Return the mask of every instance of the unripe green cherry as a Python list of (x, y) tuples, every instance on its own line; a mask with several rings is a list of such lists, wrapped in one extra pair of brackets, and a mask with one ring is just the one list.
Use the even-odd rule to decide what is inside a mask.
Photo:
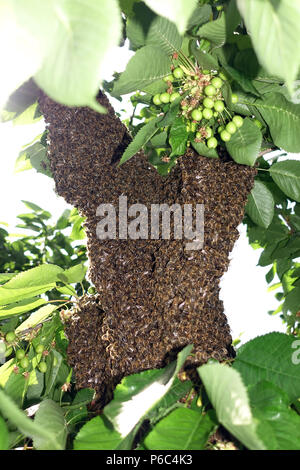
[(238, 96), (234, 93), (232, 93), (231, 98), (232, 103), (234, 104), (238, 103), (239, 99), (238, 101)]
[(191, 132), (195, 132), (196, 131), (197, 123), (196, 122), (192, 122), (190, 126), (190, 128)]
[(170, 94), (166, 92), (165, 92), (161, 94), (160, 93), (160, 98), (161, 102), (165, 104), (170, 102)]
[(9, 343), (13, 342), (16, 338), (16, 337), (15, 333), (11, 331), (12, 332), (8, 332), (5, 337), (6, 341)]
[(199, 132), (196, 133), (196, 138), (199, 139), (201, 139), (202, 138), (202, 134)]
[(38, 367), (40, 371), (40, 372), (45, 373), (47, 370), (47, 365), (45, 361), (43, 361), (39, 363)]
[(220, 134), (221, 139), (225, 142), (228, 142), (231, 138), (231, 134), (225, 130), (223, 130)]
[(223, 82), (220, 77), (215, 77), (211, 80), (211, 84), (217, 89), (221, 88), (221, 87), (223, 83)]
[(205, 95), (209, 96), (213, 96), (215, 95), (217, 90), (216, 89), (213, 85), (207, 85), (204, 90)]
[(213, 149), (217, 147), (218, 143), (217, 139), (214, 137), (212, 137), (207, 140), (207, 147), (211, 149)]
[(211, 109), (205, 108), (204, 107), (203, 113), (203, 117), (208, 120), (212, 118), (213, 116), (213, 111)]
[(223, 101), (219, 100), (218, 100), (214, 103), (214, 109), (219, 113), (223, 112), (225, 107)]
[(179, 97), (180, 97), (180, 94), (177, 92), (173, 92), (170, 96), (170, 102), (172, 102)]
[(208, 97), (204, 99), (203, 102), (204, 107), (207, 108), (212, 109), (214, 106), (214, 101), (210, 98)]
[(156, 105), (161, 105), (162, 103), (160, 99), (160, 94), (156, 94), (153, 98), (153, 103)]
[(237, 128), (239, 128), (243, 126), (244, 121), (242, 117), (238, 115), (235, 115), (232, 120), (234, 124), (235, 124)]
[(169, 74), (171, 75), (168, 75), (162, 79), (166, 82), (170, 81), (172, 82), (174, 81), (174, 77), (173, 74)]
[(19, 360), (23, 359), (25, 356), (25, 351), (22, 349), (18, 349), (16, 352), (16, 358)]
[(179, 67), (178, 67), (173, 70), (173, 75), (176, 79), (180, 79), (183, 78), (184, 74), (183, 70)]
[(8, 347), (10, 348), (7, 348), (4, 355), (6, 356), (4, 357), (9, 357), (12, 353), (13, 352), (13, 348), (12, 347)]
[(223, 81), (227, 81), (227, 77), (222, 71), (221, 73), (220, 71), (219, 76)]
[(253, 121), (256, 126), (260, 129), (264, 126), (263, 125), (259, 120), (255, 118)]
[(29, 365), (29, 361), (27, 357), (24, 357), (20, 362), (21, 367), (24, 369), (26, 369)]
[(224, 126), (222, 126), (222, 125), (218, 127), (218, 133), (220, 133), (225, 129)]
[(42, 344), (38, 344), (35, 349), (35, 350), (37, 354), (41, 354), (44, 350), (44, 345)]
[(231, 133), (229, 134), (234, 134), (236, 132), (237, 128), (237, 127), (234, 122), (233, 123), (232, 121), (228, 123), (225, 128), (227, 132)]
[(212, 137), (213, 135), (213, 131), (211, 127), (207, 126), (205, 129), (206, 133), (206, 138), (208, 139)]
[(196, 121), (200, 121), (202, 118), (202, 112), (198, 109), (194, 109), (191, 114), (192, 119)]

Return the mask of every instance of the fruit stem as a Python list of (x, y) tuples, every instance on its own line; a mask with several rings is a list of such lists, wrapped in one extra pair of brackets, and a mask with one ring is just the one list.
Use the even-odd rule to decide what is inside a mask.
[(196, 69), (194, 64), (191, 62), (189, 58), (185, 56), (185, 54), (181, 51), (179, 51), (179, 59), (181, 59), (184, 65), (188, 67), (186, 68), (191, 68), (194, 73), (196, 73)]
[(232, 118), (232, 116), (226, 107), (224, 109), (225, 111), (228, 115), (231, 120)]
[(223, 115), (223, 113), (220, 113), (222, 121), (223, 121), (224, 127), (225, 125), (225, 119)]

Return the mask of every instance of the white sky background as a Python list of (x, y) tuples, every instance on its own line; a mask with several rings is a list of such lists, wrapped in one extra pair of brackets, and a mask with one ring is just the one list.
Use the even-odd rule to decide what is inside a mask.
[[(265, 280), (265, 275), (271, 267), (264, 268), (256, 267), (261, 250), (254, 250), (249, 246), (244, 225), (240, 227), (241, 235), (231, 255), (231, 262), (229, 270), (224, 276), (221, 282), (221, 297), (224, 302), (226, 312), (232, 331), (234, 340), (242, 333), (241, 340), (245, 342), (252, 338), (270, 331), (286, 331), (278, 315), (273, 317), (269, 316), (266, 312), (276, 309), (278, 305), (273, 292), (267, 292), (268, 285)], [(26, 200), (37, 204), (52, 213), (55, 221), (68, 206), (64, 200), (55, 194), (53, 180), (32, 170), (14, 174), (14, 167), (15, 161), (22, 146), (28, 143), (44, 130), (43, 120), (31, 126), (13, 126), (12, 123), (0, 124), (0, 147), (1, 151), (0, 192), (1, 203), (0, 216), (0, 222), (6, 222), (10, 224), (10, 232), (15, 232), (14, 227), (18, 222), (17, 215), (28, 211), (20, 200)], [(111, 79), (110, 74), (116, 70), (120, 72), (124, 69), (131, 54), (120, 48), (116, 48), (107, 65), (107, 79)], [(117, 100), (111, 100), (115, 109), (128, 108), (128, 99), (120, 104)]]

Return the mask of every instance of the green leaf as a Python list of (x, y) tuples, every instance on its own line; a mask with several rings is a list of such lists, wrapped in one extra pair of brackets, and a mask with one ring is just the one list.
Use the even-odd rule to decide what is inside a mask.
[(36, 297), (32, 297), (34, 298), (25, 299), (21, 301), (9, 304), (10, 305), (0, 307), (0, 317), (1, 319), (8, 318), (14, 315), (19, 315), (30, 311), (46, 303), (46, 301), (47, 300)]
[[(2, 43), (9, 32), (15, 39), (13, 56), (8, 55), (3, 65), (3, 70), (7, 76), (4, 96), (8, 95), (30, 77), (34, 76), (39, 86), (50, 96), (55, 100), (70, 106), (79, 106), (88, 105), (98, 110), (105, 109), (96, 102), (95, 97), (98, 91), (99, 81), (104, 72), (104, 66), (107, 55), (111, 48), (118, 45), (121, 34), (121, 17), (119, 8), (116, 0), (103, 0), (101, 4), (90, 0), (80, 0), (68, 1), (54, 0), (50, 2), (40, 2), (36, 0), (29, 0), (25, 3), (14, 1), (2, 7), (1, 14)], [(12, 73), (16, 65), (22, 63), (19, 74)]]
[[(18, 333), (23, 331), (29, 328), (31, 328), (42, 322), (47, 318), (56, 310), (57, 306), (55, 305), (45, 305), (38, 310), (33, 313), (23, 322), (17, 327), (16, 332)], [(45, 299), (41, 299), (39, 300), (43, 300)]]
[(58, 274), (58, 279), (62, 280), (62, 282), (69, 284), (81, 282), (85, 277), (87, 269), (87, 267), (82, 263), (80, 263), (66, 270), (61, 274)]
[(256, 338), (250, 341), (238, 349), (236, 359), (232, 367), (240, 373), (244, 382), (247, 386), (256, 384), (262, 380), (266, 380), (272, 382), (287, 393), (292, 401), (300, 397), (300, 382), (299, 365), (294, 364), (292, 360), (293, 349), (292, 345), (295, 340), (294, 337), (278, 332), (274, 332)]
[(132, 14), (133, 16), (133, 9), (135, 5), (137, 0), (119, 0), (119, 4), (122, 11), (123, 12), (124, 12), (127, 17), (130, 17)]
[(33, 369), (30, 373), (29, 379), (27, 379), (28, 381), (28, 387), (26, 393), (26, 400), (31, 401), (35, 401), (39, 402), (44, 388), (44, 373), (42, 373), (38, 370), (37, 369)]
[(175, 52), (179, 52), (182, 42), (182, 38), (179, 34), (177, 29), (175, 25), (171, 22), (165, 18), (161, 17), (156, 17), (152, 22), (149, 29), (146, 40), (146, 45), (154, 46), (160, 48), (168, 55), (170, 55)]
[(214, 415), (211, 411), (203, 416), (200, 411), (196, 411), (186, 408), (178, 408), (173, 411), (166, 417), (161, 420), (147, 436), (144, 443), (148, 449), (155, 450), (199, 450), (204, 449), (206, 443), (210, 435), (216, 428), (218, 424)]
[(18, 173), (24, 171), (32, 169), (32, 165), (30, 161), (30, 159), (26, 151), (21, 151), (15, 162), (14, 171), (14, 173)]
[(226, 15), (225, 20), (226, 18), (226, 36), (228, 40), (230, 40), (232, 36), (233, 33), (241, 21), (241, 17), (236, 4), (236, 0), (230, 0), (227, 6), (226, 7)]
[(251, 93), (257, 96), (261, 96), (260, 95), (249, 78), (239, 71), (230, 66), (226, 64), (223, 64), (223, 67), (229, 76), (240, 85), (241, 88), (247, 93)]
[[(167, 83), (160, 79), (159, 79), (149, 85), (142, 87), (141, 90), (142, 91), (146, 93), (148, 93), (153, 96), (154, 95), (162, 93), (166, 91), (168, 87)], [(152, 100), (151, 98), (150, 102), (150, 104)]]
[(15, 276), (16, 276), (17, 273), (0, 273), (0, 282), (1, 284), (9, 280)]
[(214, 47), (220, 47), (225, 44), (226, 38), (226, 24), (225, 15), (223, 12), (219, 19), (209, 22), (200, 27), (198, 31), (197, 30), (197, 35), (208, 40), (212, 43)]
[(120, 449), (130, 449), (135, 435), (141, 422), (147, 418), (152, 419), (157, 415), (161, 401), (170, 390), (180, 369), (181, 369), (187, 357), (191, 352), (193, 346), (186, 346), (178, 355), (177, 360), (163, 369), (146, 371), (124, 378), (120, 384), (116, 387), (114, 394), (114, 398), (104, 409), (104, 414), (111, 422), (124, 440), (120, 445)]
[(288, 397), (282, 390), (271, 383), (263, 380), (254, 386), (249, 388), (249, 395), (254, 415), (259, 421), (257, 432), (265, 444), (268, 450), (300, 450), (300, 416), (293, 410), (289, 406), (289, 401)]
[(159, 116), (151, 120), (140, 129), (136, 135), (133, 140), (126, 149), (119, 163), (119, 165), (123, 164), (135, 155), (154, 135), (158, 130), (156, 126), (157, 122), (162, 118)]
[(190, 17), (188, 22), (187, 29), (188, 30), (195, 26), (198, 26), (208, 22), (212, 14), (212, 8), (210, 5), (206, 4), (201, 6), (197, 6), (193, 13)]
[(13, 401), (7, 394), (0, 390), (0, 411), (5, 416), (25, 435), (33, 439), (38, 450), (63, 450), (65, 446), (66, 434), (66, 430), (64, 426), (62, 410), (60, 408), (56, 403), (47, 401), (41, 403), (40, 408), (42, 407), (39, 418), (37, 419), (39, 411), (36, 413), (36, 417), (34, 421), (27, 417), (25, 413), (18, 408)]
[(26, 149), (26, 154), (29, 156), (32, 167), (36, 169), (38, 172), (50, 177), (52, 177), (52, 174), (50, 170), (50, 166), (49, 161), (47, 155), (47, 149), (39, 142), (37, 142), (30, 147)]
[(75, 290), (73, 286), (70, 285), (66, 285), (61, 287), (56, 287), (56, 288), (61, 294), (69, 296), (77, 296), (76, 290)]
[(268, 125), (270, 130), (271, 135), (274, 142), (278, 147), (282, 148), (288, 152), (293, 152), (295, 153), (300, 151), (300, 133), (298, 132), (300, 124), (300, 105), (289, 102), (282, 94), (276, 93), (264, 94), (264, 100), (258, 100), (252, 103), (259, 111)]
[(31, 105), (22, 113), (17, 116), (13, 119), (13, 124), (16, 125), (25, 125), (32, 124), (38, 121), (42, 118), (42, 115), (39, 109), (38, 102), (36, 102)]
[(4, 419), (0, 416), (0, 450), (7, 450), (9, 447), (9, 435), (8, 430), (5, 423)]
[(163, 2), (160, 0), (144, 0), (148, 7), (152, 9), (156, 13), (161, 16), (166, 17), (176, 25), (180, 34), (182, 34), (185, 32), (189, 19), (197, 5), (197, 0), (164, 0)]
[(35, 212), (39, 212), (37, 213), (44, 212), (44, 210), (39, 206), (33, 203), (28, 201), (22, 200), (23, 204), (28, 208), (34, 211)]
[(300, 34), (300, 7), (299, 3), (292, 0), (282, 0), (278, 1), (270, 0), (237, 0), (237, 5), (244, 20), (260, 63), (269, 73), (285, 80), (290, 87), (296, 77), (299, 69), (300, 61), (300, 51), (298, 45), (298, 41)]
[[(45, 2), (26, 2), (26, 15), (31, 14), (33, 18), (39, 18), (39, 33), (36, 37), (38, 41), (44, 40), (47, 46), (46, 52), (42, 66), (35, 76), (37, 82), (52, 99), (70, 106), (82, 106), (86, 105), (103, 112), (103, 108), (95, 100), (99, 87), (99, 83), (105, 72), (105, 66), (107, 55), (119, 42), (121, 34), (121, 17), (117, 0), (103, 0), (99, 3), (92, 0), (74, 0), (70, 2), (63, 2), (55, 0), (50, 16), (45, 15), (44, 6)], [(35, 34), (36, 26), (30, 31)]]
[(228, 366), (223, 364), (211, 364), (198, 367), (198, 372), (203, 382), (209, 398), (215, 409), (219, 422), (232, 434), (248, 448), (251, 450), (262, 450), (266, 448), (257, 433), (257, 423), (252, 414), (246, 388), (239, 373), (235, 370)]
[(5, 383), (4, 390), (7, 394), (14, 402), (17, 406), (21, 406), (23, 405), (24, 397), (26, 390), (27, 385), (21, 372), (17, 373), (19, 374), (12, 373), (9, 375)]
[(291, 198), (299, 202), (300, 202), (300, 161), (290, 160), (284, 160), (286, 161), (279, 162), (272, 165), (269, 170), (272, 177), (275, 182), (284, 193)]
[(122, 437), (118, 432), (114, 430), (109, 422), (101, 416), (97, 416), (88, 422), (81, 428), (79, 432), (76, 436), (74, 442), (74, 450), (112, 450), (117, 449), (122, 441)]
[(95, 395), (95, 391), (92, 389), (84, 388), (86, 389), (81, 389), (77, 392), (75, 397), (72, 403), (72, 406), (77, 405), (79, 405), (91, 402), (93, 399)]
[(176, 376), (171, 387), (164, 397), (160, 400), (157, 406), (152, 409), (151, 414), (151, 424), (155, 423), (167, 414), (177, 406), (181, 406), (178, 402), (181, 398), (187, 396), (191, 390), (193, 386), (192, 382), (189, 380), (181, 381)]
[(14, 358), (7, 361), (0, 367), (0, 386), (4, 388), (6, 383), (8, 380), (13, 370), (14, 364)]
[(257, 158), (258, 158), (261, 147), (262, 141), (262, 135), (260, 131), (256, 125), (249, 118), (245, 118), (244, 121), (243, 126), (237, 129), (236, 133), (232, 135), (231, 140), (226, 143), (226, 147), (231, 156), (236, 163), (252, 166), (255, 164)]
[(44, 396), (48, 396), (53, 390), (59, 381), (63, 385), (65, 376), (61, 380), (61, 373), (65, 373), (63, 375), (67, 376), (68, 372), (64, 367), (63, 358), (59, 352), (54, 349), (52, 349), (47, 361), (47, 366), (48, 366), (45, 377), (46, 387), (44, 394)]
[(185, 153), (187, 145), (188, 133), (186, 129), (186, 124), (183, 117), (176, 117), (171, 127), (170, 132), (169, 140), (172, 150), (171, 156), (183, 155)]
[(274, 213), (274, 207), (275, 203), (272, 194), (266, 186), (265, 184), (258, 180), (256, 180), (253, 188), (248, 198), (248, 201), (245, 209), (247, 213), (256, 224), (267, 229), (271, 223), (273, 219)]
[(192, 40), (191, 45), (191, 53), (193, 54), (197, 61), (199, 65), (203, 68), (207, 68), (210, 70), (218, 70), (219, 68), (218, 60), (208, 53), (197, 48), (197, 42)]
[(162, 78), (170, 73), (171, 61), (167, 54), (159, 48), (154, 46), (145, 46), (137, 51), (133, 57), (129, 61), (125, 70), (121, 75), (119, 79), (115, 84), (113, 90), (113, 95), (117, 96), (129, 93), (134, 91), (143, 89), (148, 85), (157, 80)]
[(154, 136), (151, 140), (151, 145), (156, 148), (160, 148), (168, 146), (167, 145), (168, 133), (165, 131), (159, 133), (154, 135)]
[[(17, 124), (16, 116), (23, 116), (26, 112), (32, 105), (36, 105), (39, 93), (39, 89), (35, 83), (32, 79), (30, 79), (16, 90), (15, 92), (11, 94), (5, 106), (5, 110), (11, 113), (14, 120), (14, 124)], [(3, 11), (0, 12), (3, 13)]]
[(192, 141), (191, 143), (193, 148), (194, 148), (199, 155), (214, 158), (220, 158), (216, 149), (209, 149), (205, 143)]
[(71, 217), (70, 220), (71, 221), (73, 225), (72, 230), (70, 237), (70, 238), (72, 241), (77, 240), (81, 240), (86, 238), (86, 234), (83, 225), (84, 220), (86, 219), (78, 215), (74, 217)]
[(45, 429), (52, 437), (46, 437), (42, 435), (36, 434), (33, 440), (34, 447), (39, 450), (50, 450), (54, 449), (53, 442), (53, 437), (55, 436), (55, 449), (64, 449), (66, 444), (67, 432), (66, 424), (64, 418), (64, 414), (62, 408), (58, 404), (51, 400), (47, 399), (47, 400), (42, 401), (36, 413), (34, 421), (35, 425)]
[(143, 2), (136, 2), (133, 7), (133, 11), (129, 18), (127, 18), (126, 25), (126, 35), (130, 42), (130, 49), (136, 50), (146, 45), (146, 38), (150, 27), (156, 16), (154, 12), (147, 7)]
[(20, 273), (15, 276), (4, 285), (0, 286), (0, 305), (4, 305), (19, 301), (45, 292), (55, 287), (57, 279), (57, 274), (63, 272), (63, 269), (55, 265), (45, 264)]
[(286, 295), (285, 301), (284, 304), (284, 309), (285, 311), (289, 311), (293, 314), (296, 314), (300, 309), (300, 287), (296, 287)]

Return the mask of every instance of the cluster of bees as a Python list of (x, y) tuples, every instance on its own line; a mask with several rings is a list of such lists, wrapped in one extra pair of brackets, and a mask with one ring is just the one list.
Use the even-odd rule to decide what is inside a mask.
[[(202, 364), (212, 357), (222, 360), (232, 356), (230, 329), (219, 296), (219, 281), (229, 263), (229, 254), (238, 236), (237, 227), (242, 220), (245, 202), (252, 187), (255, 172), (253, 168), (236, 164), (226, 155), (218, 159), (203, 158), (190, 149), (181, 157), (168, 176), (162, 178), (149, 163), (146, 155), (141, 151), (125, 164), (117, 165), (130, 139), (127, 129), (115, 114), (105, 95), (99, 93), (98, 102), (107, 108), (107, 114), (100, 114), (88, 108), (70, 108), (54, 102), (42, 93), (39, 101), (49, 132), (48, 154), (57, 193), (79, 209), (81, 215), (86, 217), (87, 244), (89, 260), (89, 276), (99, 295), (84, 297), (80, 300), (73, 319), (66, 330), (69, 338), (69, 359), (75, 371), (78, 387), (92, 387), (103, 397), (122, 377), (148, 369), (162, 367), (175, 357), (177, 352), (188, 344), (194, 344), (194, 350), (186, 365), (192, 366)], [(112, 203), (117, 208), (120, 195), (128, 196), (128, 204), (141, 203), (150, 208), (151, 204), (205, 204), (205, 233), (203, 250), (185, 251), (185, 239), (155, 240), (99, 240), (96, 235), (97, 217), (96, 210), (100, 203)]]

